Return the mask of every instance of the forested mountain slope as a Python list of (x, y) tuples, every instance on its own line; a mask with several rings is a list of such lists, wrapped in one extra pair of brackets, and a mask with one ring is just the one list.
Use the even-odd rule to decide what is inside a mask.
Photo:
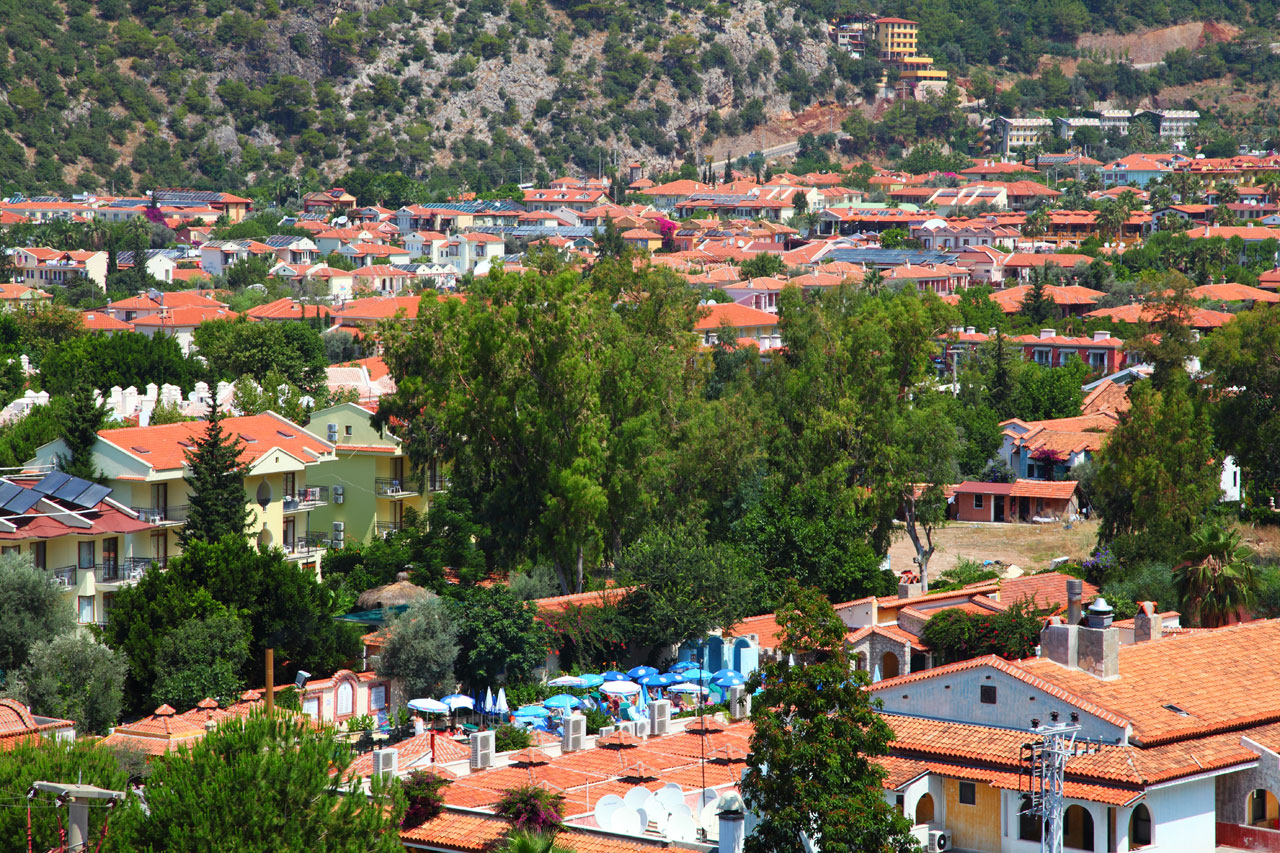
[(912, 16), (923, 23), (922, 45), (957, 72), (981, 67), (1028, 72), (1045, 52), (1066, 53), (1079, 32), (1206, 16), (1247, 24), (1274, 20), (1275, 3), (940, 0), (894, 2), (875, 8), (828, 0), (719, 2), (587, 0), (391, 0), (0, 0), (0, 23), (6, 48), (0, 55), (0, 189), (127, 191), (167, 185), (235, 187), (284, 175), (323, 180), (359, 163), (380, 171), (400, 171), (442, 191), (464, 186), (477, 190), (572, 169), (590, 171), (637, 157), (656, 165), (695, 152), (715, 137), (742, 136), (741, 154), (753, 148), (751, 132), (770, 117), (822, 100), (856, 101), (871, 90), (880, 70), (875, 60), (855, 61), (831, 48), (825, 22), (858, 11)]

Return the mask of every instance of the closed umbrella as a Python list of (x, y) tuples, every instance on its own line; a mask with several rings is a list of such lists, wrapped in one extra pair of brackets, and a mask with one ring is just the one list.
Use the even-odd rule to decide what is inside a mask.
[(638, 680), (643, 677), (658, 674), (658, 669), (644, 665), (631, 668), (627, 673), (628, 677), (633, 680)]
[(630, 680), (629, 676), (625, 673), (617, 671), (607, 671), (601, 675), (605, 683), (606, 682), (621, 682)]
[(491, 688), (487, 686), (485, 697), (482, 708), (484, 714), (488, 715), (492, 715), (496, 713), (496, 706), (493, 694)]
[(577, 697), (567, 694), (558, 694), (543, 701), (543, 705), (548, 708), (557, 709), (569, 709), (576, 708), (580, 703)]
[(564, 675), (548, 681), (549, 686), (565, 688), (582, 688), (588, 686), (582, 677), (568, 675)]
[(594, 688), (599, 686), (604, 683), (605, 679), (602, 675), (589, 673), (579, 676), (579, 677), (583, 683), (582, 686), (586, 688)]
[(411, 700), (407, 703), (409, 708), (423, 713), (434, 714), (445, 714), (449, 713), (449, 707), (443, 703), (431, 698), (421, 698)]
[(495, 702), (495, 712), (499, 715), (505, 715), (509, 713), (509, 706), (508, 706), (505, 694), (505, 688), (500, 687)]
[(631, 681), (611, 681), (603, 684), (600, 688), (601, 692), (609, 695), (620, 696), (630, 696), (640, 691), (640, 686)]

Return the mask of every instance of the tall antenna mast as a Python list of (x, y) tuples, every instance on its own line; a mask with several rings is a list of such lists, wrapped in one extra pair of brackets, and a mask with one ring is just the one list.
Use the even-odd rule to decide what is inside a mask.
[(1076, 753), (1076, 737), (1080, 730), (1077, 714), (1073, 713), (1071, 723), (1058, 723), (1058, 713), (1053, 711), (1050, 723), (1042, 726), (1037, 718), (1032, 720), (1032, 730), (1039, 735), (1039, 740), (1027, 745), (1030, 777), (1030, 804), (1022, 812), (1036, 815), (1042, 820), (1041, 853), (1062, 853), (1063, 843), (1065, 804), (1063, 789), (1067, 760)]

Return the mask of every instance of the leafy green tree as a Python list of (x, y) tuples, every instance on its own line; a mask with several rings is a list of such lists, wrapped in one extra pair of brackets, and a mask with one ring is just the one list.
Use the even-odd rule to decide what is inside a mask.
[(105, 389), (113, 386), (141, 388), (149, 383), (176, 385), (189, 388), (197, 375), (197, 365), (185, 357), (175, 339), (165, 335), (149, 336), (131, 332), (109, 335), (93, 335), (71, 338), (50, 346), (40, 364), (40, 379), (44, 389), (52, 394), (71, 394), (83, 376), (91, 375), (94, 386)]
[(936, 550), (933, 534), (947, 523), (948, 505), (944, 489), (956, 480), (958, 472), (957, 459), (960, 449), (960, 433), (949, 418), (950, 407), (942, 396), (922, 393), (916, 397), (916, 405), (904, 410), (900, 418), (892, 450), (897, 456), (893, 463), (905, 471), (905, 481), (902, 485), (902, 512), (903, 528), (916, 553), (914, 562), (925, 593), (929, 588), (929, 562)]
[(471, 587), (447, 602), (451, 620), (457, 631), (458, 650), (457, 669), (467, 683), (476, 685), (493, 683), (502, 674), (510, 681), (523, 681), (546, 662), (549, 636), (544, 624), (537, 619), (537, 605), (520, 600), (505, 586)]
[(893, 733), (866, 690), (867, 673), (854, 670), (845, 642), (847, 629), (821, 594), (792, 585), (776, 613), (781, 633), (778, 654), (749, 681), (748, 689), (765, 688), (752, 710), (753, 729), (747, 771), (741, 786), (746, 803), (760, 819), (753, 834), (746, 839), (746, 853), (791, 853), (820, 839), (824, 853), (860, 853), (867, 850), (904, 851), (919, 849), (907, 821), (883, 798), (884, 771), (873, 759), (886, 754)]
[(249, 635), (244, 621), (234, 614), (223, 609), (213, 615), (188, 619), (165, 634), (157, 645), (155, 665), (157, 676), (153, 689), (151, 700), (156, 706), (166, 704), (179, 709), (189, 709), (205, 698), (234, 697), (244, 688), (243, 674), (249, 655)]
[(213, 381), (239, 379), (247, 376), (262, 385), (273, 371), (282, 375), (287, 382), (311, 393), (319, 392), (323, 386), (325, 368), (328, 363), (323, 338), (311, 325), (300, 322), (268, 323), (253, 323), (243, 320), (219, 320), (204, 323), (197, 327), (192, 338), (200, 353), (207, 361), (209, 378)]
[(141, 826), (139, 849), (209, 849), (253, 851), (355, 850), (395, 853), (402, 849), (398, 833), (405, 803), (397, 785), (374, 778), (369, 796), (362, 794), (359, 778), (347, 780), (347, 771), (356, 756), (349, 745), (337, 739), (330, 728), (317, 728), (292, 716), (279, 715), (226, 720), (189, 750), (170, 753), (155, 760), (147, 787), (148, 816)]
[(29, 650), (34, 643), (48, 641), (75, 628), (72, 611), (58, 589), (51, 585), (48, 573), (34, 569), (29, 555), (5, 554), (0, 556), (0, 600), (5, 603), (0, 609), (0, 679), (13, 674), (26, 662)]
[(942, 663), (951, 663), (991, 654), (995, 654), (1010, 660), (1020, 660), (1034, 655), (1044, 620), (1030, 601), (1013, 601), (1007, 610), (997, 614), (970, 613), (957, 608), (938, 612), (926, 622), (920, 638), (937, 654), (937, 659)]
[(1195, 623), (1208, 628), (1220, 627), (1245, 614), (1254, 601), (1258, 586), (1250, 549), (1242, 545), (1238, 531), (1211, 524), (1196, 531), (1192, 536), (1190, 548), (1182, 554), (1182, 563), (1174, 570), (1174, 579), (1180, 601), (1180, 610)]
[(1024, 420), (1040, 420), (1078, 416), (1083, 399), (1082, 385), (1089, 372), (1087, 366), (1077, 357), (1072, 357), (1065, 366), (1054, 368), (1045, 367), (1034, 362), (1027, 362), (1017, 366), (1015, 389), (1011, 405), (1014, 416)]
[(1280, 310), (1270, 306), (1260, 307), (1236, 315), (1235, 319), (1216, 331), (1205, 342), (1204, 366), (1213, 377), (1215, 387), (1233, 389), (1219, 396), (1214, 409), (1215, 434), (1220, 445), (1235, 457), (1246, 473), (1254, 503), (1265, 503), (1266, 497), (1280, 492), (1280, 409), (1275, 405), (1280, 396), (1280, 365), (1276, 364), (1275, 353), (1280, 352)]
[(1130, 392), (1131, 405), (1095, 460), (1094, 504), (1100, 515), (1099, 544), (1110, 544), (1123, 563), (1146, 559), (1173, 559), (1188, 549), (1192, 536), (1220, 495), (1219, 475), (1207, 413), (1195, 404), (1185, 378), (1161, 391), (1148, 382), (1137, 383)]
[(249, 517), (244, 482), (248, 467), (238, 460), (245, 449), (240, 437), (223, 431), (224, 416), (216, 406), (212, 406), (204, 436), (194, 439), (194, 446), (184, 454), (190, 473), (183, 477), (190, 490), (187, 524), (178, 533), (184, 547), (195, 541), (216, 542), (225, 536), (243, 537), (248, 527)]
[(739, 274), (745, 279), (778, 276), (786, 271), (786, 266), (780, 255), (772, 252), (759, 252), (739, 265)]
[(274, 412), (296, 423), (303, 423), (310, 419), (311, 406), (304, 405), (305, 392), (297, 386), (290, 383), (284, 375), (275, 370), (270, 370), (260, 385), (252, 380), (242, 377), (236, 384), (232, 405), (243, 415), (252, 415)]
[(755, 610), (754, 577), (757, 568), (750, 555), (728, 543), (709, 544), (701, 531), (686, 525), (671, 529), (653, 528), (620, 553), (615, 566), (620, 583), (636, 587), (617, 606), (632, 642), (650, 647), (649, 659), (655, 660), (672, 646), (705, 637), (711, 629), (731, 627)]
[(1175, 272), (1152, 281), (1153, 292), (1149, 303), (1153, 308), (1151, 321), (1144, 324), (1142, 341), (1133, 345), (1141, 349), (1153, 367), (1151, 379), (1156, 388), (1162, 390), (1185, 376), (1188, 361), (1200, 353), (1200, 345), (1191, 323), (1196, 304), (1191, 292), (1195, 285), (1184, 276)]
[(81, 732), (103, 734), (118, 721), (123, 706), (123, 689), (128, 664), (122, 655), (86, 636), (67, 633), (46, 641), (37, 641), (29, 647), (27, 661), (18, 672), (19, 691), (35, 713), (46, 716), (75, 720)]
[(482, 579), (486, 572), (486, 556), (480, 545), (490, 539), (484, 526), (476, 521), (470, 502), (462, 495), (447, 491), (435, 496), (429, 506), (425, 525), (415, 524), (410, 538), (414, 561), (421, 564), (426, 576), (443, 583), (443, 568), (449, 567), (455, 570), (464, 584), (474, 583)]
[[(129, 788), (130, 772), (115, 752), (83, 739), (68, 742), (49, 738), (38, 738), (20, 743), (0, 752), (0, 797), (11, 803), (23, 803), (32, 784), (37, 781), (64, 781), (95, 785), (106, 790), (125, 791)], [(136, 828), (143, 818), (140, 797), (130, 796), (109, 811), (99, 808), (89, 808), (88, 838), (95, 846), (106, 830), (102, 853), (126, 853), (137, 849)], [(56, 850), (66, 842), (59, 832), (65, 829), (66, 813), (44, 805), (52, 805), (52, 795), (42, 794), (31, 811), (31, 832), (34, 849)], [(8, 838), (7, 850), (26, 849), (27, 811), (23, 808), (0, 808), (0, 837)]]
[(388, 637), (380, 657), (378, 672), (381, 676), (402, 679), (406, 692), (412, 696), (436, 696), (453, 692), (456, 683), (454, 669), (458, 653), (459, 632), (446, 606), (440, 600), (432, 598), (412, 602), (406, 610), (390, 621), (385, 629)]
[(974, 328), (977, 332), (985, 334), (992, 329), (1002, 329), (1007, 327), (1008, 319), (999, 305), (992, 298), (993, 291), (989, 284), (977, 284), (957, 291), (957, 307), (960, 312), (964, 326)]
[(1057, 308), (1052, 298), (1046, 290), (1047, 286), (1053, 283), (1052, 275), (1045, 267), (1031, 270), (1031, 276), (1028, 289), (1019, 308), (1019, 314), (1027, 318), (1033, 323), (1038, 325), (1052, 321), (1057, 314)]
[(93, 457), (93, 452), (98, 440), (98, 432), (105, 424), (105, 412), (95, 397), (93, 387), (82, 380), (69, 397), (62, 426), (61, 436), (67, 449), (67, 455), (58, 457), (59, 467), (70, 475), (93, 481), (100, 477)]
[(543, 834), (521, 830), (517, 830), (505, 836), (497, 849), (497, 853), (569, 853), (569, 848), (556, 844), (554, 834)]
[[(289, 560), (278, 550), (260, 550), (249, 545), (243, 535), (228, 535), (214, 544), (192, 539), (179, 557), (171, 558), (165, 571), (148, 571), (137, 584), (120, 590), (104, 633), (107, 643), (128, 656), (130, 667), (127, 689), (130, 706), (134, 711), (146, 711), (157, 681), (170, 674), (159, 670), (160, 650), (168, 634), (193, 619), (206, 620), (231, 612), (243, 621), (249, 633), (249, 653), (239, 667), (239, 677), (244, 683), (261, 684), (265, 648), (276, 648), (277, 683), (290, 681), (298, 668), (315, 673), (332, 672), (354, 657), (359, 649), (358, 632), (351, 626), (334, 621), (335, 603), (332, 594), (316, 580), (314, 571)], [(175, 641), (177, 649), (187, 645), (190, 635)]]

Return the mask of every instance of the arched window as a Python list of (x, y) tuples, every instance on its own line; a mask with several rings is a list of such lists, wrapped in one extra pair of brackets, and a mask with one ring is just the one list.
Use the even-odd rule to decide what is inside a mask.
[(1131, 814), (1129, 826), (1129, 841), (1131, 849), (1152, 844), (1152, 824), (1150, 812), (1145, 804), (1138, 804)]
[(1019, 839), (1024, 841), (1041, 842), (1043, 833), (1043, 823), (1039, 815), (1031, 810), (1032, 802), (1030, 795), (1022, 795), (1019, 816)]
[(921, 797), (917, 803), (915, 811), (915, 823), (920, 824), (931, 823), (935, 817), (935, 806), (931, 794), (925, 793)]
[(1274, 829), (1279, 828), (1278, 821), (1280, 817), (1280, 804), (1274, 794), (1264, 789), (1257, 789), (1250, 793), (1247, 812), (1249, 825)]
[(1094, 851), (1094, 827), (1092, 815), (1085, 807), (1078, 805), (1070, 805), (1064, 813), (1064, 824), (1063, 845), (1067, 848), (1090, 851)]
[(340, 717), (352, 715), (354, 712), (354, 687), (352, 683), (344, 680), (339, 683), (336, 690), (336, 715)]
[(900, 671), (899, 661), (897, 655), (892, 652), (885, 652), (882, 657), (880, 666), (881, 672), (881, 677), (886, 679), (898, 676)]

